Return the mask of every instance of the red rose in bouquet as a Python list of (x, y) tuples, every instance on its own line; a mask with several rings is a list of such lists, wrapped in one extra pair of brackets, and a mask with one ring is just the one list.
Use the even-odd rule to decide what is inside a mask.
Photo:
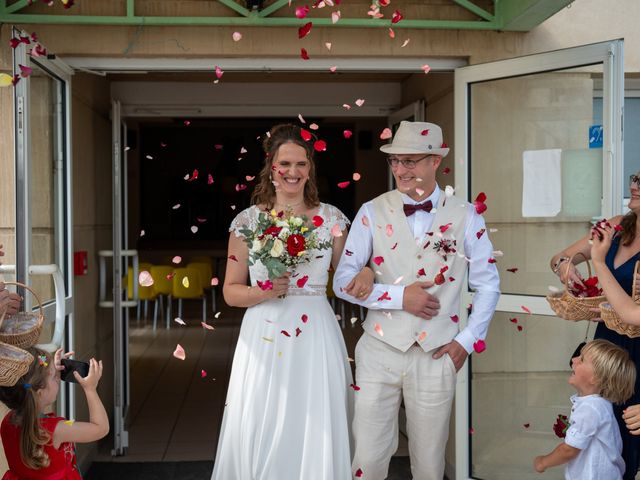
[(265, 237), (266, 235), (270, 235), (273, 237), (277, 237), (280, 233), (283, 227), (271, 226), (265, 230), (264, 233)]
[(553, 426), (554, 433), (560, 438), (565, 438), (567, 430), (569, 427), (569, 421), (567, 416), (559, 414), (556, 420), (556, 422)]
[(288, 237), (287, 242), (287, 251), (291, 257), (297, 257), (299, 253), (304, 252), (305, 250), (305, 238), (301, 235), (297, 234), (293, 234)]

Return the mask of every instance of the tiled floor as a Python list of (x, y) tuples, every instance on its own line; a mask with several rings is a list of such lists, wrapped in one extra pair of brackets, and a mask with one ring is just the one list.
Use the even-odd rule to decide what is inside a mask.
[[(230, 369), (243, 311), (223, 306), (219, 318), (209, 320), (216, 330), (206, 330), (200, 326), (199, 305), (194, 305), (192, 315), (184, 314), (185, 327), (173, 322), (170, 329), (160, 328), (154, 333), (149, 322), (138, 327), (135, 318), (131, 323), (130, 339), (131, 403), (129, 418), (129, 447), (126, 456), (112, 457), (105, 450), (95, 461), (104, 462), (151, 462), (210, 461), (214, 459)], [(343, 330), (350, 358), (353, 358), (353, 350), (362, 330), (358, 324), (353, 327), (348, 320)], [(183, 362), (172, 355), (177, 344), (181, 345), (187, 354)], [(345, 312), (350, 319), (350, 312)]]

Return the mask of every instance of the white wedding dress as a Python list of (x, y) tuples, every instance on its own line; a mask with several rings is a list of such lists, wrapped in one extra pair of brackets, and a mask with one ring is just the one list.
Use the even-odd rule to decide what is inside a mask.
[[(273, 299), (248, 308), (244, 316), (234, 357), (212, 480), (347, 480), (352, 478), (351, 470), (350, 429), (352, 397), (352, 377), (344, 342), (337, 320), (325, 294), (332, 251), (310, 251), (311, 261), (298, 266), (292, 277), (289, 292), (284, 299)], [(331, 240), (331, 228), (337, 223), (343, 230), (349, 221), (338, 209), (328, 204), (321, 204), (318, 214), (325, 222), (316, 230), (320, 239)], [(260, 210), (254, 205), (238, 214), (229, 229), (238, 235), (242, 227), (253, 229)], [(252, 286), (267, 278), (267, 271), (261, 263), (249, 268)], [(309, 277), (303, 289), (296, 287), (296, 281), (305, 275)]]

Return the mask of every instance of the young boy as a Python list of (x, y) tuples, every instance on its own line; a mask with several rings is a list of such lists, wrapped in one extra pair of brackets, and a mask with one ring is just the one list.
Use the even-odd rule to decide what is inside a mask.
[(626, 467), (621, 457), (622, 445), (618, 424), (613, 414), (612, 403), (624, 403), (633, 393), (636, 374), (635, 366), (625, 350), (605, 340), (595, 340), (586, 344), (580, 355), (572, 359), (572, 373), (568, 380), (578, 393), (571, 397), (572, 407), (568, 428), (564, 442), (560, 444), (548, 455), (539, 456), (534, 459), (534, 469), (542, 474), (547, 468), (567, 463), (565, 471), (565, 480), (594, 480), (601, 479), (614, 480), (621, 479)]

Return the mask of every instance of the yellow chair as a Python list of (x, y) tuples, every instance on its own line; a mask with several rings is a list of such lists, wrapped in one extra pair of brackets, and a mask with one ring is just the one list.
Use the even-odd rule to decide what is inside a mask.
[(211, 285), (212, 273), (212, 269), (211, 265), (210, 260), (206, 261), (193, 261), (188, 264), (187, 268), (197, 269), (200, 275), (200, 279), (203, 290), (211, 292), (212, 311), (215, 315), (216, 311), (216, 300), (215, 296), (216, 292), (214, 287)]
[[(153, 287), (158, 296), (160, 303), (160, 307), (164, 313), (166, 324), (166, 328), (170, 329), (173, 285), (172, 276), (174, 269), (171, 265), (153, 265), (150, 270), (150, 274), (154, 281)], [(164, 312), (163, 298), (167, 297), (167, 310)], [(156, 330), (156, 318), (154, 318), (153, 330)]]
[(178, 316), (182, 319), (182, 299), (202, 299), (202, 307), (203, 321), (206, 321), (206, 296), (204, 293), (201, 282), (201, 275), (198, 270), (190, 268), (178, 268), (174, 270), (172, 296), (178, 299)]

